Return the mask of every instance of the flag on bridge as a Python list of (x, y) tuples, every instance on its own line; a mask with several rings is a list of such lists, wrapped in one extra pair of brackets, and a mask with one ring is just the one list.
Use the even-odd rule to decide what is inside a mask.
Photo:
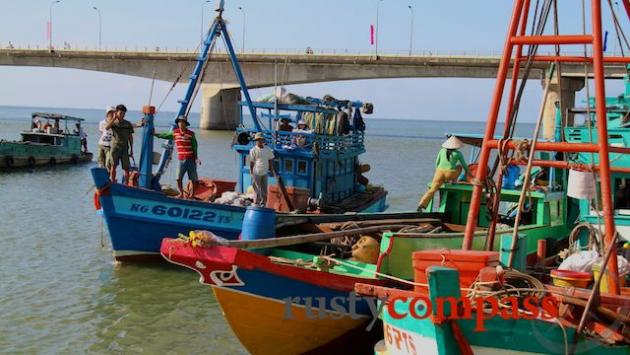
[(375, 44), (375, 36), (374, 25), (371, 24), (370, 27), (370, 44), (373, 45)]

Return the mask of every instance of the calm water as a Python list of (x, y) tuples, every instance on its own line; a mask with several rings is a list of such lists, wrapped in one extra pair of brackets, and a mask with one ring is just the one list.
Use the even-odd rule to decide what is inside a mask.
[[(176, 267), (162, 266), (115, 265), (112, 260), (107, 233), (92, 206), (92, 183), (88, 165), (49, 168), (32, 172), (13, 172), (0, 175), (0, 338), (0, 352), (91, 352), (95, 353), (128, 352), (211, 353), (240, 353), (244, 352), (222, 316), (209, 287), (199, 285), (197, 274)], [(435, 157), (445, 132), (482, 133), (483, 124), (476, 122), (453, 122), (382, 120), (367, 118), (367, 151), (362, 160), (373, 167), (367, 176), (373, 184), (384, 184), (389, 191), (390, 210), (414, 209), (421, 192), (432, 177)], [(229, 148), (232, 132), (198, 132), (201, 160), (200, 175), (234, 180), (236, 156)], [(102, 116), (101, 110), (90, 110), (0, 107), (0, 139), (17, 139), (20, 131), (28, 126), (31, 111), (49, 111), (84, 117), (90, 151), (96, 152), (97, 124)], [(157, 117), (158, 127), (166, 129), (173, 115), (165, 114)], [(170, 171), (162, 181), (174, 184), (174, 171)], [(133, 121), (142, 117), (139, 113), (130, 112), (127, 117)], [(136, 133), (137, 148), (142, 137)]]

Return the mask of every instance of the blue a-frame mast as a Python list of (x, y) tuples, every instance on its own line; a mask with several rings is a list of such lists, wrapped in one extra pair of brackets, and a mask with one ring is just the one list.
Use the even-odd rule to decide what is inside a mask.
[[(201, 46), (199, 54), (196, 59), (196, 64), (189, 78), (190, 80), (184, 98), (178, 101), (181, 105), (176, 117), (178, 117), (186, 114), (194, 98), (197, 86), (201, 84), (204, 68), (209, 58), (211, 48), (219, 36), (222, 36), (235, 74), (240, 85), (242, 91), (255, 127), (258, 130), (262, 130), (256, 114), (256, 110), (253, 104), (233, 46), (228, 32), (226, 23), (222, 16), (224, 9), (224, 0), (220, 0), (216, 10), (218, 13), (208, 31), (206, 37)], [(140, 172), (140, 186), (147, 188), (160, 189), (159, 181), (172, 156), (173, 149), (172, 140), (165, 144), (156, 173), (152, 174), (150, 162), (153, 154), (152, 134), (153, 130), (153, 119), (152, 114), (147, 113), (145, 119), (146, 122), (141, 155)], [(172, 128), (176, 128), (175, 123)]]

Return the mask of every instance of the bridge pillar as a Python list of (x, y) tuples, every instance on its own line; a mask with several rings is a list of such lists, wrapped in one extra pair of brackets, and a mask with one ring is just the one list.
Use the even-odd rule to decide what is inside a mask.
[[(574, 107), (576, 92), (583, 90), (585, 83), (583, 78), (567, 78), (563, 77), (561, 84), (558, 81), (557, 77), (553, 77), (550, 82), (549, 79), (543, 79), (543, 88), (549, 82), (550, 87), (548, 91), (543, 114), (543, 138), (552, 140), (555, 136), (556, 124), (556, 110), (562, 98), (563, 106), (565, 113), (568, 108)], [(574, 113), (567, 113), (567, 125), (573, 125), (574, 121)]]
[(200, 129), (205, 130), (233, 130), (239, 125), (239, 110), (238, 103), (240, 100), (240, 87), (226, 87), (222, 85), (202, 84), (201, 89), (202, 99), (202, 103), (200, 119)]

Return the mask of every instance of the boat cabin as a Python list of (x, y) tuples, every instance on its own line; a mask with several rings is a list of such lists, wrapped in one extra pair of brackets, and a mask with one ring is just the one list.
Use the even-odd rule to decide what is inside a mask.
[(41, 113), (37, 112), (32, 114), (31, 130), (21, 132), (22, 142), (28, 142), (32, 144), (43, 144), (57, 146), (65, 146), (71, 150), (76, 150), (80, 151), (80, 139), (77, 127), (80, 128), (81, 124), (84, 119), (80, 118), (57, 114), (49, 113)]
[[(621, 238), (630, 241), (630, 173), (627, 172), (630, 167), (630, 155), (610, 153), (610, 165), (612, 169), (626, 169), (626, 171), (611, 171), (612, 187), (612, 199), (616, 226)], [(607, 112), (608, 139), (611, 146), (624, 147), (630, 147), (630, 76), (625, 77), (625, 92), (619, 96), (606, 98)], [(556, 139), (560, 140), (562, 132), (566, 141), (572, 143), (597, 143), (597, 136), (594, 98), (590, 98), (588, 102), (588, 108), (572, 108), (568, 111), (573, 114), (577, 123), (569, 127), (565, 127), (563, 131), (559, 128), (556, 131)], [(594, 205), (589, 200), (580, 200), (580, 219), (593, 225), (598, 225), (602, 222)], [(600, 160), (598, 154), (584, 153), (576, 153), (567, 157), (573, 162), (587, 166), (593, 164), (598, 165)], [(556, 126), (561, 127), (560, 123), (561, 115), (557, 111), (556, 118)]]
[[(275, 155), (274, 166), (287, 188), (293, 188), (324, 204), (335, 204), (367, 189), (367, 179), (360, 174), (368, 168), (360, 165), (359, 156), (365, 152), (364, 139), (365, 126), (362, 113), (371, 113), (371, 104), (330, 99), (325, 101), (313, 98), (299, 98), (299, 103), (254, 102), (254, 106), (263, 127), (262, 131), (267, 146), (273, 150)], [(240, 192), (244, 193), (252, 181), (250, 174), (248, 155), (255, 142), (251, 139), (257, 131), (250, 127), (246, 127), (243, 118), (243, 108), (248, 106), (244, 101), (241, 105), (241, 124), (232, 148), (241, 156), (238, 171)], [(279, 128), (281, 123), (292, 125), (293, 131), (284, 131)], [(277, 184), (276, 179), (270, 179), (269, 185)], [(302, 124), (299, 130), (298, 123)]]

